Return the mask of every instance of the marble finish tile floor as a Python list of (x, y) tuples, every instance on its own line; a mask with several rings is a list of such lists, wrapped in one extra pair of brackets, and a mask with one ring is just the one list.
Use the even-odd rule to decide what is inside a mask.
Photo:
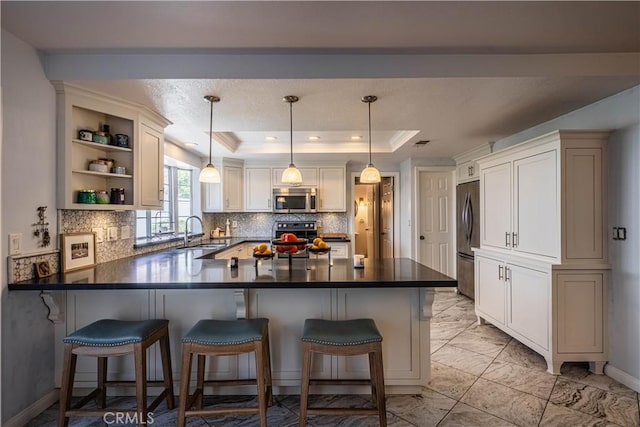
[[(609, 426), (640, 427), (640, 396), (634, 391), (606, 376), (598, 376), (590, 373), (586, 364), (576, 363), (564, 363), (559, 377), (547, 373), (545, 359), (491, 325), (476, 326), (473, 302), (467, 298), (449, 291), (438, 291), (433, 306), (434, 316), (431, 324), (432, 346), (432, 378), (428, 387), (419, 395), (387, 395), (387, 417), (389, 426), (400, 427), (456, 426), (461, 427), (543, 426), (548, 427)], [(298, 426), (299, 396), (276, 396), (274, 404), (268, 411), (268, 425), (276, 427)], [(237, 427), (258, 425), (256, 416), (192, 417), (187, 425), (191, 427)], [(378, 426), (377, 417), (310, 416), (307, 424), (312, 427), (336, 426), (353, 427)], [(310, 397), (315, 406), (363, 406), (371, 404), (368, 396), (349, 395), (345, 396), (319, 395)], [(56, 427), (57, 404), (27, 423), (28, 427)], [(176, 410), (169, 411), (162, 403), (155, 413), (153, 427), (167, 427), (175, 425)], [(256, 401), (253, 396), (208, 398), (207, 404), (234, 404), (243, 405)], [(101, 418), (74, 418), (69, 426), (86, 427), (113, 425), (104, 423)], [(130, 397), (111, 398), (109, 403), (122, 407), (133, 407), (134, 399)]]

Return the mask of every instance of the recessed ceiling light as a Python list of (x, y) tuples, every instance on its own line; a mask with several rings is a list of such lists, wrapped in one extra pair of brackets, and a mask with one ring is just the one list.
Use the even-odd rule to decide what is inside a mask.
[(362, 138), (362, 136), (358, 135), (354, 135), (350, 137), (350, 139), (355, 141), (356, 140), (361, 140)]
[(192, 142), (188, 142), (190, 143), (185, 143), (186, 146), (191, 146), (189, 147), (196, 146), (199, 144)]
[(310, 136), (309, 135), (308, 140), (315, 141), (320, 140), (320, 137), (318, 136)]
[(274, 141), (278, 139), (276, 136), (266, 136), (265, 140), (266, 139), (268, 141)]

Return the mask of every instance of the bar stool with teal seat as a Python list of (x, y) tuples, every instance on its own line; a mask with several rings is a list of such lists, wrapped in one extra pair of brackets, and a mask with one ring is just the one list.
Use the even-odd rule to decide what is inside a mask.
[[(167, 407), (173, 410), (174, 404), (173, 382), (172, 378), (168, 327), (169, 321), (164, 319), (133, 321), (102, 319), (77, 330), (64, 339), (64, 361), (60, 396), (59, 427), (68, 426), (70, 416), (100, 416), (110, 412), (120, 412), (127, 413), (132, 417), (137, 417), (139, 423), (147, 423), (147, 414), (155, 409), (163, 399), (166, 399)], [(71, 408), (71, 402), (77, 358), (78, 355), (96, 357), (98, 362), (98, 387)], [(134, 353), (135, 365), (135, 381), (107, 381), (107, 358), (111, 356), (119, 356)], [(136, 386), (136, 409), (106, 409), (106, 386), (132, 386)], [(146, 375), (147, 367), (147, 349), (156, 342), (160, 344), (163, 372), (163, 381), (147, 381)], [(147, 385), (163, 385), (163, 391), (151, 404), (147, 406)], [(97, 406), (103, 410), (79, 409), (96, 396)]]
[[(258, 318), (256, 319), (221, 320), (206, 319), (198, 321), (182, 340), (182, 354), (181, 377), (178, 417), (177, 427), (185, 427), (186, 417), (195, 416), (259, 414), (260, 426), (267, 427), (267, 406), (272, 404), (272, 384), (268, 324), (268, 319)], [(236, 355), (255, 352), (256, 379), (220, 380), (204, 380), (206, 356)], [(256, 385), (258, 407), (249, 407), (203, 408), (204, 386), (235, 386), (238, 385)], [(197, 369), (196, 388), (192, 396), (189, 392), (192, 359), (193, 354), (197, 355)]]
[[(305, 427), (307, 415), (378, 415), (380, 426), (387, 427), (382, 350), (382, 337), (372, 319), (358, 319), (337, 321), (318, 319), (306, 319), (302, 337), (303, 347), (303, 361), (300, 406), (300, 426)], [(309, 408), (308, 402), (310, 385), (363, 385), (371, 385), (374, 408)], [(317, 353), (341, 356), (350, 356), (368, 354), (369, 360), (370, 378), (362, 380), (329, 380), (310, 379), (312, 353)]]

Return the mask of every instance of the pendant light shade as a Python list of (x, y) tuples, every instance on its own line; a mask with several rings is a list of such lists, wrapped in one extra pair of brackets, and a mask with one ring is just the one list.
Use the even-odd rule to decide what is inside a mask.
[(369, 150), (369, 162), (365, 169), (361, 172), (360, 179), (360, 183), (367, 184), (379, 183), (381, 181), (381, 177), (380, 173), (377, 168), (373, 165), (371, 157), (371, 104), (377, 100), (377, 97), (373, 95), (365, 96), (361, 99), (361, 101), (368, 104), (368, 116)]
[(292, 110), (292, 105), (300, 99), (296, 96), (290, 95), (284, 97), (283, 100), (289, 104), (290, 108), (290, 163), (287, 169), (283, 173), (281, 179), (282, 182), (293, 186), (302, 185), (302, 175), (299, 169), (298, 170), (293, 161), (293, 133)]
[(213, 104), (220, 101), (219, 97), (211, 95), (208, 95), (203, 98), (210, 103), (210, 118), (209, 141), (209, 162), (204, 169), (202, 169), (199, 175), (199, 181), (205, 183), (220, 183), (221, 179), (219, 171), (215, 167), (212, 162), (212, 133), (213, 111)]

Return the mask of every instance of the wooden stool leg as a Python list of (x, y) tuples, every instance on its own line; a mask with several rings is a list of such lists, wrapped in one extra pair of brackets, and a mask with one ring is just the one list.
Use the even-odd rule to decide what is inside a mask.
[(269, 406), (273, 405), (272, 377), (270, 351), (269, 335), (268, 330), (264, 339), (264, 355), (265, 365), (264, 367), (265, 379), (267, 390), (267, 401)]
[(100, 408), (106, 408), (106, 395), (107, 365), (107, 357), (97, 357), (98, 369), (98, 387), (97, 406)]
[(264, 350), (263, 343), (256, 341), (255, 344), (255, 360), (256, 372), (257, 394), (258, 405), (259, 409), (260, 425), (262, 427), (267, 427), (267, 402), (266, 395), (265, 374), (264, 369), (265, 363), (263, 351)]
[(180, 385), (179, 404), (177, 426), (180, 427), (184, 427), (186, 422), (185, 417), (185, 413), (188, 408), (186, 407), (189, 399), (189, 391), (191, 368), (192, 361), (191, 344), (185, 342), (182, 346), (182, 355), (181, 368)]
[(203, 405), (204, 393), (204, 380), (206, 361), (206, 357), (202, 354), (197, 354), (197, 375), (196, 380), (197, 384), (195, 393), (197, 394), (196, 405), (196, 409), (202, 409)]
[(371, 395), (372, 403), (376, 406), (377, 398), (376, 389), (377, 383), (375, 373), (376, 375), (375, 363), (374, 352), (368, 353), (369, 365), (370, 374), (371, 388)]
[(299, 427), (305, 427), (306, 425), (307, 414), (308, 404), (309, 388), (311, 365), (311, 351), (307, 342), (303, 342), (303, 354), (302, 377), (301, 383), (300, 406), (300, 414)]
[(66, 342), (64, 352), (64, 358), (61, 389), (60, 394), (58, 427), (68, 427), (69, 419), (66, 415), (66, 411), (70, 409), (74, 379), (76, 367), (77, 355), (73, 354), (73, 344)]
[(384, 385), (384, 376), (382, 352), (381, 344), (374, 353), (375, 377), (376, 387), (376, 397), (377, 401), (376, 406), (379, 412), (380, 427), (386, 427), (387, 425), (385, 392)]
[(143, 348), (142, 343), (136, 343), (134, 346), (135, 370), (136, 393), (137, 413), (140, 421), (146, 422), (147, 418), (147, 387), (146, 380), (147, 376), (146, 369), (146, 349)]
[(160, 346), (163, 370), (163, 380), (165, 388), (168, 392), (166, 402), (168, 409), (174, 409), (175, 405), (172, 372), (171, 360), (170, 351), (170, 342), (168, 332), (168, 326), (166, 333), (160, 340)]

